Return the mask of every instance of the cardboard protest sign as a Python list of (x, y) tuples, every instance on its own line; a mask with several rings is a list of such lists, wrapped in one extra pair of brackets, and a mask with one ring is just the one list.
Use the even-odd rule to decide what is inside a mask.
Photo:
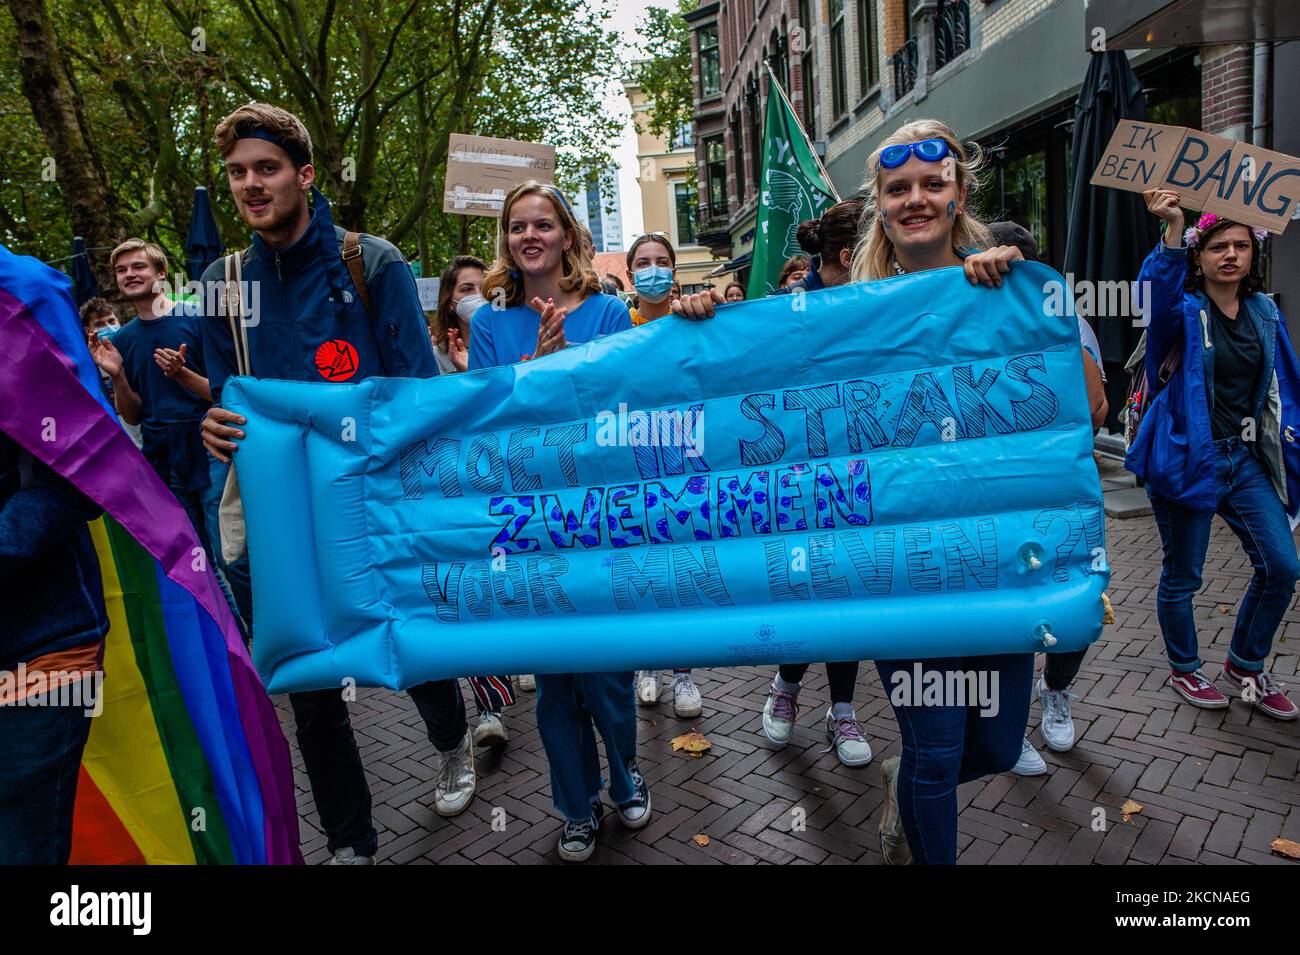
[[(959, 267), (723, 306), (712, 321), (665, 319), (529, 362), (425, 380), (372, 378), (352, 386), (232, 378), (222, 394), (228, 408), (249, 419), (236, 461), (247, 521), (255, 606), (254, 659), (272, 692), (338, 686), (341, 680), (398, 688), (437, 678), (485, 672), (550, 673), (856, 659), (901, 659), (1084, 648), (1100, 634), (1107, 579), (1103, 512), (1075, 318), (1047, 304), (1065, 280), (1044, 265), (1017, 262), (999, 290), (970, 286)], [(752, 332), (758, 327), (785, 330), (780, 350)]]
[(495, 216), (500, 214), (505, 196), (513, 186), (530, 179), (553, 182), (555, 170), (555, 146), (461, 134), (451, 134), (444, 183), (444, 213)]
[(436, 311), (441, 281), (440, 277), (422, 277), (416, 279), (417, 292), (422, 310), (427, 312)]
[(1300, 159), (1250, 144), (1186, 128), (1125, 119), (1119, 123), (1091, 179), (1090, 184), (1138, 192), (1158, 188), (1176, 191), (1187, 207), (1213, 213), (1281, 235), (1300, 207)]

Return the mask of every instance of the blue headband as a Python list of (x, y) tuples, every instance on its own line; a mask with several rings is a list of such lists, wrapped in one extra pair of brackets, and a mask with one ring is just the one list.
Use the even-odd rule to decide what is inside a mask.
[(551, 183), (543, 183), (543, 186), (553, 193), (559, 200), (572, 219), (578, 221), (574, 213), (562, 191), (558, 187)]
[(245, 129), (238, 129), (235, 134), (235, 139), (258, 138), (282, 148), (298, 166), (311, 163), (311, 157), (299, 145), (280, 136), (270, 131), (263, 126), (258, 125)]

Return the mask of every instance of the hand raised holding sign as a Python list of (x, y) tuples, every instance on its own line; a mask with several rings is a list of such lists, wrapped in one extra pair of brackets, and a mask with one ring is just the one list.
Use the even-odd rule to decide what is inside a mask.
[(1148, 210), (1167, 224), (1163, 242), (1170, 248), (1181, 248), (1185, 221), (1179, 195), (1175, 191), (1160, 189), (1151, 189), (1143, 192)]

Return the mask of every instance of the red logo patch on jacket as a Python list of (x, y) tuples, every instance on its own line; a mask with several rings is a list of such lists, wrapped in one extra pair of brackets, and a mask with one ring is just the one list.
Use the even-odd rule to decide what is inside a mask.
[(358, 354), (354, 346), (341, 338), (321, 343), (315, 354), (315, 364), (321, 375), (329, 381), (347, 381), (358, 371)]

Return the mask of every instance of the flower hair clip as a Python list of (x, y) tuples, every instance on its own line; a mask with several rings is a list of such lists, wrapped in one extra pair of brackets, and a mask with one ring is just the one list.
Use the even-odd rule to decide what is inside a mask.
[[(1205, 213), (1199, 219), (1195, 225), (1187, 228), (1184, 233), (1183, 238), (1184, 244), (1191, 249), (1198, 246), (1204, 233), (1220, 222), (1220, 217), (1213, 213)], [(1251, 226), (1250, 231), (1256, 241), (1263, 242), (1269, 234), (1267, 230)]]

